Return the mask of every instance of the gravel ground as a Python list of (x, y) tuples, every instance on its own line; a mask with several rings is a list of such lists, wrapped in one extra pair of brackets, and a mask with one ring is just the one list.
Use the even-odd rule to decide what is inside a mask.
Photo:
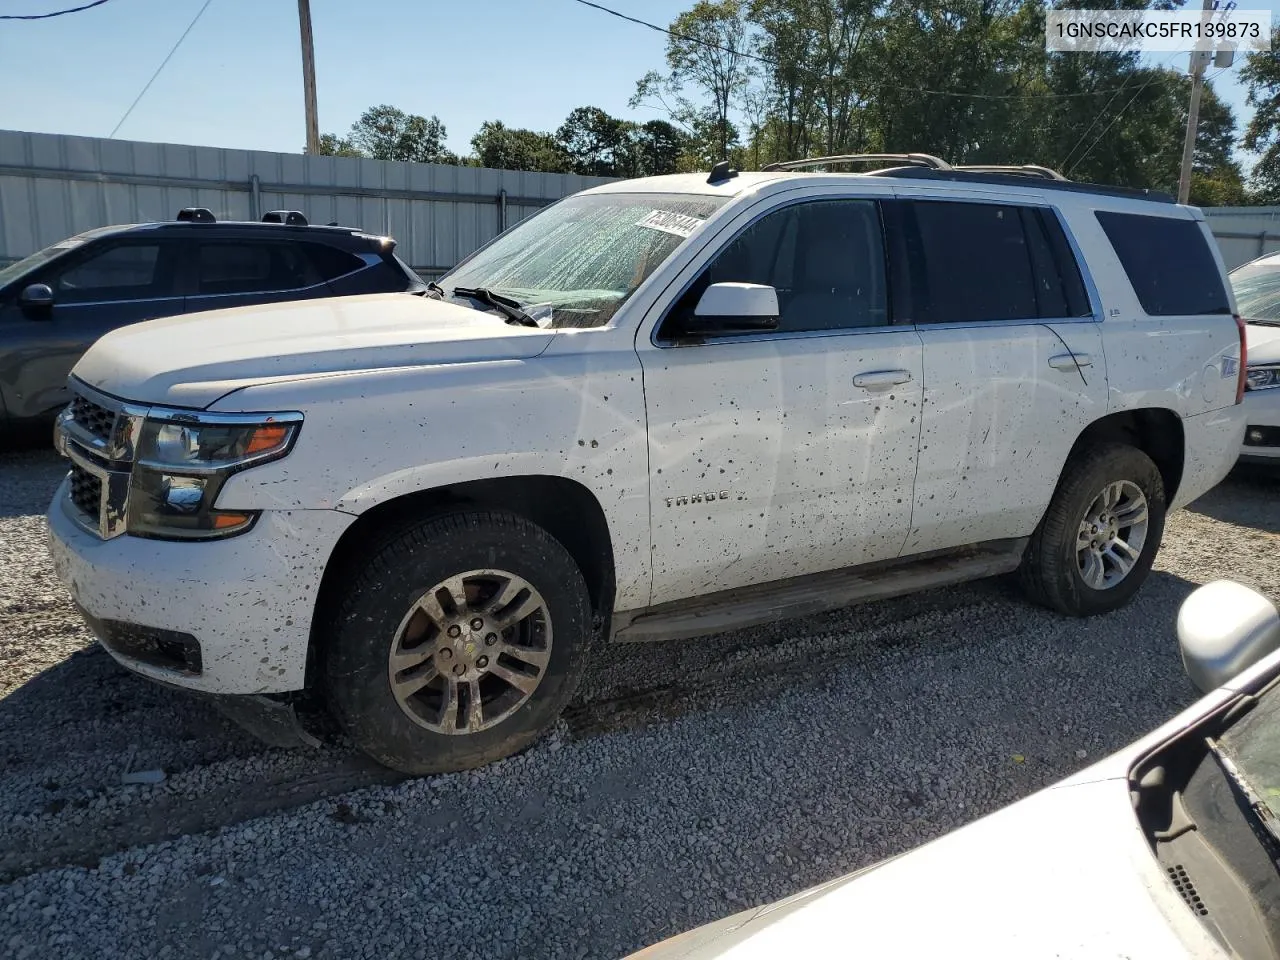
[[(1280, 596), (1280, 503), (1274, 478), (1238, 475), (1171, 520), (1154, 575), (1128, 609), (1084, 624), (1026, 606), (1002, 579), (700, 640), (604, 650), (554, 735), (523, 755), (470, 774), (405, 780), (370, 765), (341, 743), (299, 753), (265, 749), (200, 703), (134, 678), (94, 647), (49, 568), (41, 514), (62, 468), (50, 453), (0, 454), (0, 955), (8, 957), (612, 957), (743, 907), (784, 896), (922, 842), (1043, 787), (1132, 740), (1195, 699), (1180, 670), (1173, 630), (1177, 606), (1195, 585), (1222, 575), (1242, 579)], [(164, 769), (159, 785), (121, 786), (122, 772)]]

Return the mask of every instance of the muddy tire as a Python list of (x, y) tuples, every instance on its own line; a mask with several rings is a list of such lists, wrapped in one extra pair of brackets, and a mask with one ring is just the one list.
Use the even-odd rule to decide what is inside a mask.
[(1067, 463), (1053, 499), (1025, 551), (1018, 576), (1029, 599), (1071, 616), (1089, 616), (1112, 611), (1127, 603), (1145, 581), (1160, 544), (1167, 510), (1162, 476), (1153, 461), (1137, 448), (1122, 444), (1106, 444), (1082, 452)]
[(515, 515), (489, 511), (455, 513), (410, 523), (359, 560), (329, 623), (321, 625), (323, 683), (331, 710), (345, 731), (361, 749), (385, 766), (414, 775), (461, 770), (483, 765), (521, 751), (551, 727), (574, 692), (590, 648), (592, 619), (588, 593), (581, 571), (567, 550), (543, 529)]

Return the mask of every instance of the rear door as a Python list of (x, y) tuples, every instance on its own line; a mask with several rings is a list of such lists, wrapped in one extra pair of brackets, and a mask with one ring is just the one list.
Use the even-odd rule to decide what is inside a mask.
[(175, 286), (175, 267), (180, 243), (154, 235), (147, 237), (107, 239), (92, 244), (30, 278), (29, 283), (48, 283), (55, 297), (52, 309), (26, 313), (13, 301), (0, 306), (0, 326), (4, 339), (4, 362), (0, 364), (0, 393), (10, 416), (17, 418), (43, 416), (70, 401), (65, 380), (78, 359), (102, 334), (126, 324), (182, 313), (184, 303)]
[(209, 238), (193, 240), (186, 282), (187, 296), (186, 313), (328, 296), (331, 292), (315, 260), (306, 253), (308, 244), (274, 239)]
[(904, 253), (911, 314), (924, 345), (923, 421), (911, 529), (903, 555), (1031, 534), (1048, 504), (1071, 447), (1085, 426), (1106, 413), (1108, 388), (1098, 315), (1076, 256), (1054, 209), (1039, 202), (992, 197), (958, 201), (945, 193), (900, 188), (891, 226)]

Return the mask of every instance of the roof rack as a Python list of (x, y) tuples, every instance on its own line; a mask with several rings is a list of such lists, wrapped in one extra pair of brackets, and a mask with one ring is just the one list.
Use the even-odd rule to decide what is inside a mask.
[(307, 226), (308, 222), (306, 218), (300, 211), (280, 210), (266, 212), (262, 218), (262, 222), (273, 223), (278, 223), (291, 226)]
[(922, 153), (867, 153), (859, 154), (837, 155), (800, 160), (775, 162), (764, 166), (762, 171), (799, 170), (808, 167), (867, 162), (898, 162), (933, 170), (952, 170), (951, 165), (937, 157)]
[(181, 209), (176, 216), (176, 221), (186, 222), (209, 223), (216, 222), (215, 216), (209, 209), (201, 207), (187, 207)]
[(1024, 173), (985, 172), (956, 168), (937, 170), (914, 166), (904, 166), (895, 168), (868, 172), (866, 176), (946, 181), (1020, 187), (1147, 200), (1164, 203), (1175, 203), (1175, 199), (1169, 194), (1157, 190), (1106, 185), (1063, 179), (1039, 179), (1033, 184), (1028, 182), (1028, 175)]
[(1050, 180), (1068, 182), (1067, 178), (1057, 171), (1040, 165), (957, 165), (952, 169), (980, 173), (998, 173), (1037, 177)]

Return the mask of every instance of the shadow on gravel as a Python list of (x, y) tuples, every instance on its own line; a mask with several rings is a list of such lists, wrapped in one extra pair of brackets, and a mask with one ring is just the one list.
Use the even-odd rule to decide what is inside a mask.
[(44, 514), (58, 484), (67, 471), (66, 461), (51, 449), (34, 449), (23, 451), (6, 450), (0, 443), (0, 519)]
[(1188, 511), (1238, 526), (1250, 527), (1272, 533), (1280, 533), (1280, 511), (1275, 510), (1275, 500), (1280, 494), (1280, 470), (1239, 464), (1223, 482), (1186, 507)]
[[(268, 749), (201, 699), (151, 683), (124, 670), (96, 645), (79, 651), (0, 699), (0, 882), (62, 864), (94, 866), (102, 856), (133, 846), (199, 833), (354, 789), (404, 779), (351, 750), (336, 746), (290, 752)], [(163, 770), (167, 779), (156, 787), (125, 786), (121, 775), (140, 770)]]
[[(960, 739), (993, 754), (994, 769), (965, 768), (963, 776), (1007, 799), (1044, 786), (1085, 764), (1074, 751), (1084, 744), (1093, 760), (1131, 742), (1193, 698), (1178, 661), (1173, 625), (1178, 606), (1195, 585), (1167, 573), (1155, 572), (1132, 605), (1115, 614), (1089, 621), (1072, 620), (1026, 605), (1010, 580), (995, 579), (692, 641), (610, 646), (599, 653), (565, 717), (570, 749), (596, 749), (599, 738), (681, 722), (732, 724), (740, 735), (722, 761), (752, 767), (784, 760), (758, 754), (781, 701), (807, 705), (830, 698), (837, 685), (861, 690), (835, 713), (815, 715), (853, 756), (884, 754), (890, 771), (906, 760), (925, 770), (937, 761), (937, 744)], [(63, 865), (91, 866), (115, 851), (218, 828), (356, 789), (405, 779), (342, 746), (293, 751), (268, 750), (201, 701), (135, 677), (92, 646), (51, 668), (0, 701), (0, 881)], [(886, 801), (908, 812), (921, 806), (911, 782), (889, 783)], [(162, 768), (168, 778), (156, 787), (123, 787), (123, 772)], [(1007, 757), (1015, 752), (1027, 754), (1027, 763), (1012, 768)]]

